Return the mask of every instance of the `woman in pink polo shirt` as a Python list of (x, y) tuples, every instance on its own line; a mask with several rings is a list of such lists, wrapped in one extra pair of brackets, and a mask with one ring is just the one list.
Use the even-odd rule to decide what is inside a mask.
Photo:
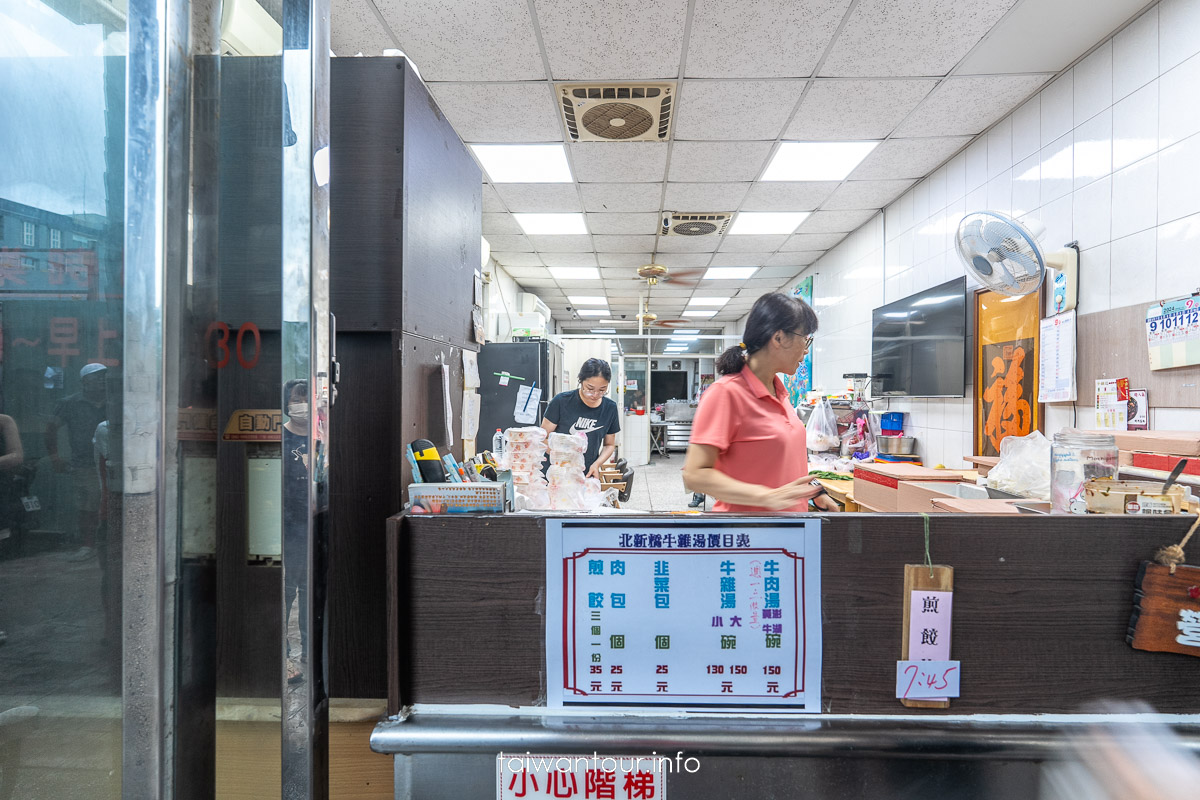
[(805, 427), (788, 401), (788, 394), (778, 374), (795, 374), (819, 324), (815, 312), (803, 300), (774, 292), (758, 298), (749, 316), (743, 342), (724, 351), (715, 362), (721, 377), (701, 395), (683, 468), (684, 482), (691, 491), (715, 497), (714, 511), (756, 512), (761, 511), (807, 511), (810, 498), (822, 510), (838, 509), (808, 473)]

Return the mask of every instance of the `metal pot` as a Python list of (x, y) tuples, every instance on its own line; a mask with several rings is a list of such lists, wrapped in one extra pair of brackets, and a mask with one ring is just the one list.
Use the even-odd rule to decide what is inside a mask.
[(877, 437), (879, 453), (890, 455), (907, 455), (912, 454), (915, 446), (915, 437), (905, 436), (882, 436)]

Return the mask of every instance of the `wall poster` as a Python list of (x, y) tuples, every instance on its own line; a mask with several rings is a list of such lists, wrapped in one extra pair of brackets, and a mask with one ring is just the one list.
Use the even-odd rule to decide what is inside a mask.
[[(801, 363), (796, 374), (785, 378), (785, 386), (788, 390), (790, 404), (795, 407), (803, 403), (807, 393), (813, 389), (813, 375), (812, 352), (811, 347)], [(810, 275), (795, 285), (792, 290), (792, 295), (803, 300), (811, 306), (813, 302), (814, 276)]]
[(1020, 297), (1011, 297), (986, 290), (978, 290), (975, 294), (974, 455), (999, 456), (1001, 441), (1009, 436), (1024, 436), (1043, 427), (1043, 409), (1038, 403), (1038, 380), (1041, 291)]
[(548, 706), (670, 706), (688, 708), (746, 708), (816, 713), (821, 711), (821, 664), (820, 519), (810, 518), (785, 520), (744, 518), (721, 520), (547, 519), (547, 577), (546, 642)]

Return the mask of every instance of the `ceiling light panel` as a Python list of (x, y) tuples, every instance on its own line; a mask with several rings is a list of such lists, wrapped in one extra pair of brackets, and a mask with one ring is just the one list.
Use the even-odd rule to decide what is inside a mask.
[(702, 280), (742, 280), (750, 278), (757, 271), (758, 267), (710, 267), (705, 274)]
[(702, 310), (689, 307), (683, 312), (683, 316), (687, 318), (711, 318), (717, 314), (717, 310)]
[(490, 181), (494, 183), (570, 183), (573, 179), (562, 144), (520, 145), (469, 145), (487, 172)]
[(527, 235), (553, 235), (588, 234), (586, 224), (582, 213), (514, 213), (513, 216)]
[(600, 280), (600, 274), (599, 269), (595, 267), (548, 267), (549, 272), (554, 279), (558, 281), (577, 280)]
[(719, 307), (724, 305), (728, 302), (728, 298), (720, 297), (694, 297), (689, 300), (688, 307)]
[(874, 141), (861, 142), (782, 142), (761, 178), (765, 181), (839, 181), (845, 179), (879, 143)]

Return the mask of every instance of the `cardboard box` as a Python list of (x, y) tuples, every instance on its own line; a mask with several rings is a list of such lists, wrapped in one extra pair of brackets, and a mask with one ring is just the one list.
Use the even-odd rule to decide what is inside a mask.
[(995, 499), (971, 499), (948, 498), (931, 500), (935, 511), (958, 513), (993, 514), (1020, 514), (1020, 510), (1013, 504), (1018, 501)]
[[(1165, 455), (1158, 453), (1132, 452), (1130, 466), (1171, 472), (1183, 457), (1171, 455)], [(1188, 458), (1182, 474), (1200, 475), (1200, 457), (1195, 458)]]
[(932, 481), (962, 482), (965, 474), (961, 471), (941, 470), (904, 464), (874, 463), (856, 465), (854, 476), (854, 497), (856, 502), (882, 512), (894, 512), (899, 510), (899, 487), (902, 482), (911, 481), (925, 482)]
[(1087, 431), (1087, 433), (1108, 434), (1113, 436), (1118, 448), (1122, 450), (1150, 452), (1182, 456), (1200, 456), (1200, 432), (1196, 431), (1183, 432), (1163, 431)]

